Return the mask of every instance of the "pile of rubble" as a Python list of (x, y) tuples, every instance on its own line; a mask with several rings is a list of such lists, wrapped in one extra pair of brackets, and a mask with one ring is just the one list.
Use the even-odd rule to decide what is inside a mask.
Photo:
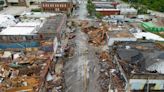
[(122, 90), (123, 86), (123, 82), (121, 78), (119, 76), (120, 73), (119, 72), (118, 70), (117, 72), (116, 65), (112, 60), (112, 57), (108, 52), (104, 51), (99, 54), (99, 58), (100, 62), (99, 61), (100, 68), (100, 72), (99, 76), (100, 75), (98, 79), (98, 82), (102, 90), (102, 92), (109, 92), (109, 90), (116, 90), (116, 89), (120, 91), (118, 92), (123, 92)]
[(48, 74), (47, 74), (45, 86), (47, 90), (45, 91), (47, 92), (51, 91), (52, 92), (63, 92), (64, 88), (64, 74), (63, 70), (64, 64), (64, 60), (63, 59), (59, 59), (61, 60), (57, 60), (59, 61), (55, 63), (56, 62), (51, 62), (54, 63), (50, 65)]
[(98, 82), (103, 92), (108, 92), (109, 86), (110, 81), (111, 81), (110, 77), (110, 73), (109, 70), (114, 66), (109, 64), (111, 62), (112, 64), (111, 57), (110, 58), (109, 53), (105, 51), (104, 51), (100, 53), (99, 52), (99, 57), (100, 63), (99, 61), (100, 69), (100, 74), (98, 75), (100, 75), (98, 79)]
[(89, 43), (94, 45), (95, 46), (99, 46), (103, 44), (105, 44), (106, 39), (107, 29), (105, 26), (101, 26), (100, 28), (88, 27), (82, 29), (82, 31), (86, 33), (87, 35), (88, 33), (89, 38), (89, 42), (88, 40)]
[[(26, 52), (28, 51), (1, 51), (0, 54), (0, 61), (1, 59), (0, 66), (0, 92), (16, 92), (20, 91), (37, 92), (39, 91), (46, 92), (55, 88), (56, 91), (52, 91), (55, 92), (61, 92), (62, 76), (63, 76), (61, 71), (63, 67), (63, 63), (60, 63), (60, 65), (55, 65), (57, 64), (53, 59), (51, 56), (53, 55), (52, 52), (48, 52), (37, 50), (39, 51)], [(61, 66), (60, 68), (55, 66)]]
[(85, 28), (89, 27), (89, 22), (86, 20), (84, 20), (80, 22), (80, 24), (81, 28)]

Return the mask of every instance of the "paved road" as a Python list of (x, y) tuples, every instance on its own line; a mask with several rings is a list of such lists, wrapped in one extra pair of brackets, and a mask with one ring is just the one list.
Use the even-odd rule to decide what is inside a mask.
[[(76, 45), (75, 50), (75, 55), (70, 59), (69, 60), (65, 65), (65, 76), (66, 88), (65, 92), (99, 92), (99, 86), (98, 88), (97, 80), (99, 72), (98, 60), (95, 55), (95, 53), (97, 49), (93, 47), (88, 44), (88, 39), (86, 34), (82, 32), (80, 27), (77, 27), (76, 36), (75, 41), (74, 41)], [(86, 20), (87, 13), (86, 6), (86, 2), (84, 2), (80, 4), (80, 7), (78, 11), (77, 12), (79, 16), (75, 19), (80, 20)]]

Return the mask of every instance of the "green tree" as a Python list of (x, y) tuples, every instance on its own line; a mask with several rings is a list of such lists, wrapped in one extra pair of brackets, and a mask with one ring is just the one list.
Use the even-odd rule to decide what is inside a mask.
[(103, 18), (102, 17), (102, 15), (100, 13), (96, 13), (95, 16), (99, 19)]
[(91, 0), (88, 0), (87, 7), (88, 12), (92, 17), (95, 13), (95, 7)]
[[(127, 2), (131, 2), (131, 4), (139, 4), (140, 5), (139, 8), (141, 6), (142, 9), (142, 5), (146, 6), (143, 8), (147, 7), (145, 8), (157, 11), (164, 12), (164, 0), (123, 0), (121, 1)], [(143, 11), (145, 10), (138, 10), (142, 12)]]

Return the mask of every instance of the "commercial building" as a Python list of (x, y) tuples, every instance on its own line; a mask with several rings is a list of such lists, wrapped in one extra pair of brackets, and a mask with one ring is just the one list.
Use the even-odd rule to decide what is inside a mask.
[(60, 57), (61, 53), (59, 49), (60, 43), (60, 39), (57, 38), (63, 37), (62, 36), (62, 32), (63, 34), (65, 30), (66, 20), (67, 18), (65, 14), (49, 13), (35, 13), (29, 12), (27, 13), (23, 13), (20, 18), (20, 22), (19, 22), (14, 25), (8, 27), (0, 32), (0, 61), (1, 59), (0, 68), (0, 85), (4, 85), (0, 87), (0, 92), (14, 92), (19, 91), (19, 92), (23, 91), (32, 92), (42, 92), (55, 90), (56, 91), (63, 92), (62, 88), (64, 88), (62, 83), (63, 77), (62, 73), (64, 61), (60, 58), (56, 59), (56, 57)]
[(115, 8), (120, 10), (120, 14), (123, 15), (127, 16), (128, 17), (136, 17), (138, 12), (135, 8), (130, 7), (130, 5), (126, 4), (118, 4), (120, 5), (116, 5), (118, 6)]
[(94, 6), (95, 4), (96, 12), (97, 12), (104, 16), (117, 15), (121, 14), (120, 13), (120, 10), (118, 9), (116, 9), (116, 7), (118, 3), (114, 2), (97, 2), (93, 1)]
[(41, 3), (41, 9), (42, 7), (43, 11), (56, 12), (65, 12), (69, 14), (72, 12), (73, 8), (73, 4), (72, 0), (48, 0), (46, 1), (45, 1)]
[(115, 43), (114, 48), (115, 53), (113, 63), (114, 61), (117, 65), (116, 70), (118, 74), (117, 74), (122, 81), (124, 81), (123, 84), (119, 84), (117, 85), (122, 85), (122, 91), (121, 89), (117, 89), (121, 92), (124, 90), (128, 91), (129, 92), (143, 92), (158, 91), (162, 91), (164, 90), (163, 87), (164, 76), (163, 67), (164, 53), (162, 44), (158, 43), (151, 42), (145, 41), (141, 41), (143, 42), (136, 41), (138, 42), (121, 42)]
[(104, 16), (117, 15), (121, 14), (120, 13), (120, 10), (118, 9), (96, 9), (96, 13), (97, 12), (103, 15)]
[(1, 49), (16, 48), (22, 48), (35, 47), (39, 46), (39, 42), (38, 40), (40, 39), (39, 36), (36, 35), (36, 34), (38, 31), (43, 22), (24, 22), (22, 23), (20, 22), (16, 24), (16, 25), (8, 27), (0, 32), (1, 37), (0, 38), (0, 43), (1, 41), (0, 47)]
[[(0, 38), (0, 43), (1, 41), (0, 48), (3, 49), (20, 49), (24, 49), (28, 48), (37, 47), (43, 42), (41, 41), (49, 41), (53, 42), (55, 37), (58, 37), (58, 40), (61, 36), (60, 32), (61, 33), (64, 33), (64, 28), (65, 28), (64, 24), (66, 24), (66, 16), (63, 14), (56, 14), (52, 17), (53, 16), (46, 18), (37, 18), (25, 19), (13, 26), (8, 27), (0, 32), (1, 37)], [(53, 15), (52, 13), (51, 15)], [(53, 44), (52, 45), (53, 47)]]

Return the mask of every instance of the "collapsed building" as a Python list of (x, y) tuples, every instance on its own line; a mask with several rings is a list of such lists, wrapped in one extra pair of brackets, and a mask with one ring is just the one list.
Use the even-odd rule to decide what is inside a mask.
[[(113, 47), (114, 53), (113, 60), (117, 66), (116, 67), (117, 72), (119, 71), (120, 76), (119, 76), (124, 82), (124, 87), (122, 90), (128, 90), (128, 92), (143, 92), (148, 91), (146, 92), (155, 91), (159, 91), (164, 90), (163, 87), (164, 83), (163, 85), (163, 68), (164, 54), (163, 47), (161, 44), (152, 42), (140, 42), (136, 41), (138, 42), (117, 42)], [(123, 91), (119, 91), (121, 92)]]
[(62, 70), (63, 66), (64, 63), (62, 58), (56, 58), (56, 54), (61, 54), (60, 41), (64, 35), (66, 20), (66, 15), (62, 14), (51, 14), (51, 16), (48, 16), (45, 14), (44, 18), (38, 16), (42, 16), (37, 14), (33, 13), (31, 16), (27, 14), (25, 14), (23, 18), (22, 16), (21, 22), (19, 22), (13, 26), (10, 26), (0, 32), (1, 37), (0, 44), (0, 61), (1, 59), (0, 68), (0, 91), (5, 92), (15, 92), (19, 91), (38, 92), (46, 92), (50, 90), (57, 91), (61, 91), (63, 88), (63, 74)]
[(0, 53), (0, 57), (1, 61), (0, 66), (0, 91), (3, 92), (15, 92), (19, 91), (38, 92), (46, 92), (50, 90), (59, 91), (61, 91), (63, 88), (63, 82), (62, 80), (63, 76), (62, 72), (63, 64), (64, 64), (62, 59), (55, 60), (57, 59), (53, 58), (54, 53), (55, 52), (42, 50), (38, 49), (34, 49), (36, 50), (28, 51), (30, 50), (20, 51), (7, 51), (1, 50)]

